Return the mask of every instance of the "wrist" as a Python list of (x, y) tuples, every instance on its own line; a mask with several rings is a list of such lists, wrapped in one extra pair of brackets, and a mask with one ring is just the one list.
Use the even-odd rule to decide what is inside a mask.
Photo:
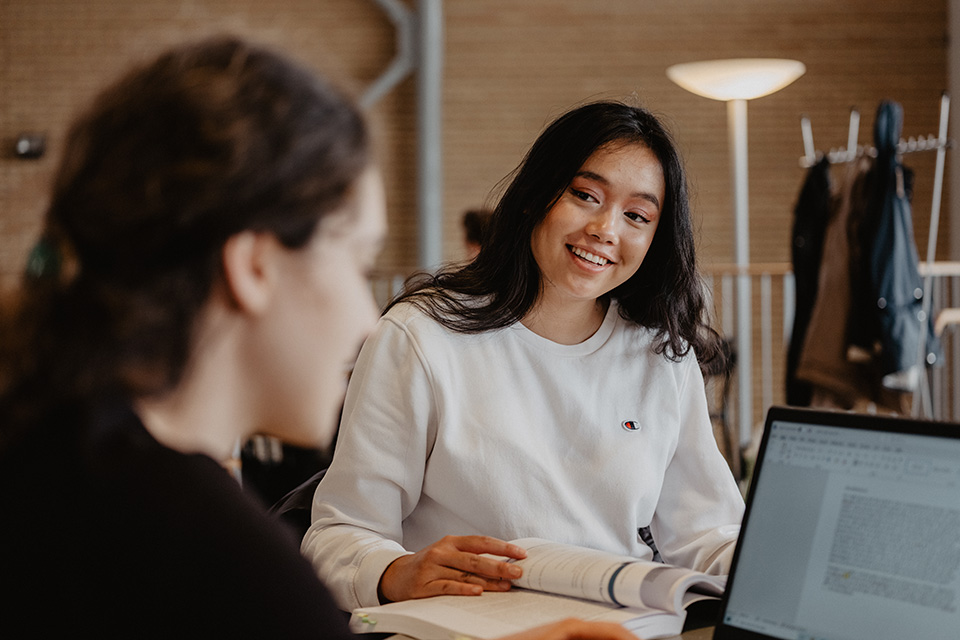
[(388, 572), (400, 558), (397, 558), (386, 567), (381, 575), (377, 585), (377, 596), (379, 604), (388, 604), (394, 601), (390, 599), (384, 594), (383, 588), (384, 582)]

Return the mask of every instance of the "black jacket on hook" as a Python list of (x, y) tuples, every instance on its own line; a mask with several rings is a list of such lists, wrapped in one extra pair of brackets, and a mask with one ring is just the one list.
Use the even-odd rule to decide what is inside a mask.
[[(874, 130), (875, 144), (878, 153), (876, 161), (867, 178), (867, 190), (870, 196), (860, 232), (861, 266), (863, 273), (869, 275), (869, 288), (854, 307), (863, 313), (860, 321), (851, 328), (858, 333), (853, 341), (859, 344), (876, 341), (880, 343), (880, 365), (883, 376), (905, 372), (920, 363), (920, 339), (926, 322), (926, 348), (924, 355), (930, 354), (933, 360), (939, 360), (940, 348), (932, 329), (932, 318), (922, 318), (923, 282), (919, 274), (919, 261), (914, 237), (910, 198), (911, 174), (901, 164), (896, 147), (901, 135), (903, 116), (902, 108), (897, 102), (885, 101), (879, 105)], [(885, 379), (885, 386), (911, 391), (911, 385)]]
[(807, 330), (817, 296), (819, 276), (825, 230), (831, 215), (831, 186), (829, 161), (825, 155), (808, 172), (795, 206), (792, 232), (791, 257), (795, 283), (795, 312), (787, 356), (786, 375), (786, 403), (795, 406), (810, 406), (813, 388), (810, 383), (797, 379), (795, 375)]

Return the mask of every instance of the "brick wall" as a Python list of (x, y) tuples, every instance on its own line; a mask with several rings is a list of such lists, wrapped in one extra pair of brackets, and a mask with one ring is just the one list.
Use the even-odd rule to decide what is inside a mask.
[[(546, 122), (571, 106), (598, 97), (631, 98), (663, 115), (677, 136), (688, 163), (704, 262), (730, 262), (733, 256), (725, 105), (686, 93), (667, 79), (663, 70), (673, 63), (725, 57), (789, 57), (805, 62), (808, 74), (782, 92), (749, 103), (751, 251), (754, 262), (788, 261), (791, 208), (804, 174), (797, 164), (802, 151), (799, 123), (801, 113), (811, 116), (817, 147), (844, 146), (850, 106), (862, 110), (861, 141), (870, 139), (875, 107), (882, 98), (896, 99), (905, 106), (905, 135), (935, 133), (939, 97), (947, 82), (947, 0), (671, 0), (608, 0), (598, 3), (569, 0), (449, 0), (445, 3), (444, 150), (445, 256), (461, 257), (460, 212), (486, 201), (494, 185), (511, 170)], [(226, 29), (283, 48), (297, 58), (359, 90), (384, 70), (394, 51), (392, 26), (371, 0), (0, 0), (0, 249), (0, 285), (13, 282), (36, 235), (63, 134), (72, 115), (106, 82), (133, 60), (145, 59), (167, 44)], [(392, 236), (380, 264), (391, 269), (414, 263), (416, 257), (414, 80), (409, 78), (371, 110), (387, 180)], [(907, 160), (917, 171), (916, 232), (925, 247), (934, 154), (916, 154)], [(9, 152), (16, 134), (35, 130), (48, 135), (48, 153), (40, 160), (18, 160)], [(950, 233), (944, 220), (940, 235), (944, 255)]]

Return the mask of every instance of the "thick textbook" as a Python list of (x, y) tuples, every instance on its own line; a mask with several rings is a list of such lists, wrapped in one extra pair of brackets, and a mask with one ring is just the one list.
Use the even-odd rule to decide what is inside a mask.
[(460, 637), (484, 639), (499, 637), (571, 617), (618, 622), (640, 637), (648, 639), (679, 635), (686, 616), (686, 607), (699, 600), (720, 597), (725, 585), (725, 576), (713, 576), (678, 567), (535, 538), (525, 538), (511, 541), (527, 550), (527, 558), (514, 562), (523, 568), (524, 576), (514, 582), (515, 588), (507, 592), (485, 592), (480, 597), (442, 596), (355, 609), (349, 622), (354, 632), (398, 633), (422, 640), (449, 640)]

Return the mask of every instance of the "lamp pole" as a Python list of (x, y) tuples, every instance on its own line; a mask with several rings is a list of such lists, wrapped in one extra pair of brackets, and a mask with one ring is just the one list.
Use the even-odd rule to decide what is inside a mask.
[(753, 58), (743, 58), (674, 64), (667, 69), (667, 76), (683, 88), (697, 95), (727, 103), (729, 144), (731, 161), (732, 197), (734, 214), (737, 312), (736, 345), (738, 357), (738, 408), (737, 413), (741, 447), (751, 442), (753, 413), (752, 386), (752, 305), (750, 273), (747, 141), (747, 100), (761, 97), (782, 89), (800, 77), (805, 71), (804, 64), (796, 60)]
[(734, 236), (735, 260), (738, 271), (736, 283), (737, 295), (737, 322), (736, 339), (738, 355), (738, 392), (739, 406), (738, 415), (740, 446), (750, 443), (752, 435), (752, 303), (751, 283), (748, 268), (750, 263), (749, 238), (749, 210), (747, 136), (747, 99), (734, 99), (727, 101), (728, 131), (730, 154), (735, 237)]

